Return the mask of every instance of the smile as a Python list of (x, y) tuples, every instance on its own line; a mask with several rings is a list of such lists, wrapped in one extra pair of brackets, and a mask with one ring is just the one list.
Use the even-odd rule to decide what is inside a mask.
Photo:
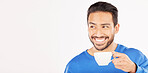
[(103, 44), (107, 41), (105, 40), (109, 37), (95, 37), (97, 38), (93, 38), (97, 45), (98, 44)]
[(105, 38), (96, 38), (95, 40), (98, 42), (102, 42), (105, 41)]

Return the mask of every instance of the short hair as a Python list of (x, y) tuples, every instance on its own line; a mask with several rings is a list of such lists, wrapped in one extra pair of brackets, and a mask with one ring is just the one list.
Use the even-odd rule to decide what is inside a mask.
[(109, 3), (105, 2), (100, 2), (100, 1), (93, 4), (88, 8), (87, 15), (87, 22), (90, 14), (91, 13), (93, 13), (99, 11), (106, 12), (110, 12), (112, 14), (112, 18), (113, 20), (114, 26), (116, 26), (118, 22), (118, 9), (116, 7)]

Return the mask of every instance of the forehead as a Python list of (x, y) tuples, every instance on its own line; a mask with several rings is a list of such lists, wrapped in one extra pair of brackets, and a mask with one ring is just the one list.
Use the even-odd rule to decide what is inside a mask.
[(109, 12), (99, 12), (101, 11), (97, 12), (90, 13), (88, 20), (88, 23), (91, 22), (98, 24), (102, 24), (106, 23), (113, 24), (112, 14)]

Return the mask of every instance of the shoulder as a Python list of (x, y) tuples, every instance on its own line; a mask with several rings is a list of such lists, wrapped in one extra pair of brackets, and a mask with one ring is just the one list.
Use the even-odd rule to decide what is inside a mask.
[(68, 65), (74, 65), (78, 64), (78, 61), (83, 60), (83, 58), (87, 57), (86, 56), (85, 52), (87, 51), (83, 51), (83, 52), (73, 58), (69, 61)]
[[(146, 59), (146, 56), (139, 50), (135, 48), (129, 48), (124, 46), (124, 50), (123, 53), (127, 55), (131, 60), (135, 61), (142, 60)], [(122, 44), (122, 46), (123, 46), (123, 45)]]
[(137, 49), (133, 48), (127, 48), (125, 52), (126, 53), (135, 54), (139, 54), (139, 56), (142, 52)]
[(133, 57), (133, 56), (137, 59), (145, 59), (146, 57), (140, 50), (133, 48), (128, 48), (127, 51), (125, 51), (126, 54)]
[(71, 59), (67, 65), (66, 66), (65, 73), (71, 73), (69, 72), (79, 73), (77, 72), (79, 68), (79, 63), (82, 59), (83, 58), (85, 57), (85, 51), (76, 56), (72, 59)]
[(133, 48), (129, 48), (123, 45), (119, 44), (119, 50), (121, 53), (130, 54), (142, 54), (140, 53), (142, 52), (137, 49)]
[(144, 56), (144, 54), (139, 50), (135, 48), (125, 48), (127, 49), (123, 52), (126, 54), (130, 56), (141, 57), (139, 56)]

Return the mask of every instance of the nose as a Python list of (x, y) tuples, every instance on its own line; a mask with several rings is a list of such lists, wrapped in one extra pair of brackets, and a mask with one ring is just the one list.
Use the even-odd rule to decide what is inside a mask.
[(95, 32), (96, 36), (102, 36), (102, 34), (103, 34), (101, 29), (99, 28), (98, 30), (97, 28)]

